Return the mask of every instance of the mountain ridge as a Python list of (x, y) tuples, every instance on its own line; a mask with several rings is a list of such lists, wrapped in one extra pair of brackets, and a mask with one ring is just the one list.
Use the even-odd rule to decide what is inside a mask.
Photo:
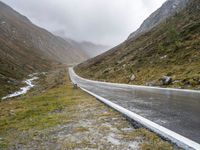
[(142, 34), (146, 32), (147, 32), (160, 23), (165, 20), (169, 17), (174, 15), (174, 14), (179, 12), (180, 11), (185, 7), (189, 0), (167, 0), (161, 7), (154, 12), (146, 19), (144, 21), (138, 29), (134, 32), (129, 35), (128, 40), (131, 39), (136, 38)]

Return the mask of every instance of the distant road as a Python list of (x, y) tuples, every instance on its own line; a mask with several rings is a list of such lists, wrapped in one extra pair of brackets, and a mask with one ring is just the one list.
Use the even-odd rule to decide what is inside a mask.
[(70, 73), (73, 78), (74, 82), (75, 82), (80, 86), (88, 90), (121, 106), (148, 119), (171, 130), (192, 140), (200, 144), (200, 91), (180, 90), (172, 89), (154, 88), (142, 86), (133, 86), (122, 84), (117, 84), (101, 82), (84, 79), (80, 77), (75, 74), (72, 68), (70, 68)]

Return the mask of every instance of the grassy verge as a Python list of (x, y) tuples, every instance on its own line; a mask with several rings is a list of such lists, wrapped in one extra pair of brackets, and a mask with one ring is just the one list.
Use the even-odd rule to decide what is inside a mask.
[(103, 149), (145, 149), (143, 150), (152, 149), (177, 149), (173, 145), (161, 139), (156, 135), (142, 128), (134, 129), (121, 114), (109, 108), (84, 92), (78, 89), (74, 89), (69, 80), (67, 73), (64, 69), (59, 69), (61, 70), (52, 71), (45, 75), (42, 75), (37, 82), (38, 86), (24, 96), (6, 101), (0, 102), (0, 149), (87, 149), (91, 148), (96, 149), (98, 148)]

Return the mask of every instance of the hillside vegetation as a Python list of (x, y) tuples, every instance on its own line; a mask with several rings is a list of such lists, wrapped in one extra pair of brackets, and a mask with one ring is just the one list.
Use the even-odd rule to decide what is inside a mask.
[[(169, 87), (200, 89), (200, 12), (200, 0), (191, 0), (183, 10), (171, 17), (161, 23), (148, 32), (135, 39), (126, 41), (120, 45), (101, 55), (93, 59), (91, 59), (79, 65), (75, 68), (76, 72), (83, 77), (97, 80), (113, 82), (145, 85)], [(172, 81), (166, 85), (162, 82), (163, 75), (172, 78)]]

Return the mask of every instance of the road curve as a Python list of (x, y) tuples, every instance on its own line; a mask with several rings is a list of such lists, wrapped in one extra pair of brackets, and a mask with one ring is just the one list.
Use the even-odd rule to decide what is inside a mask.
[(185, 90), (173, 89), (168, 89), (151, 87), (141, 86), (128, 85), (124, 84), (117, 84), (101, 82), (84, 79), (80, 77), (75, 74), (72, 68), (70, 68), (69, 71), (71, 78), (73, 82), (78, 84), (79, 86), (96, 94), (135, 113), (173, 131), (198, 143), (200, 143), (200, 91)]

